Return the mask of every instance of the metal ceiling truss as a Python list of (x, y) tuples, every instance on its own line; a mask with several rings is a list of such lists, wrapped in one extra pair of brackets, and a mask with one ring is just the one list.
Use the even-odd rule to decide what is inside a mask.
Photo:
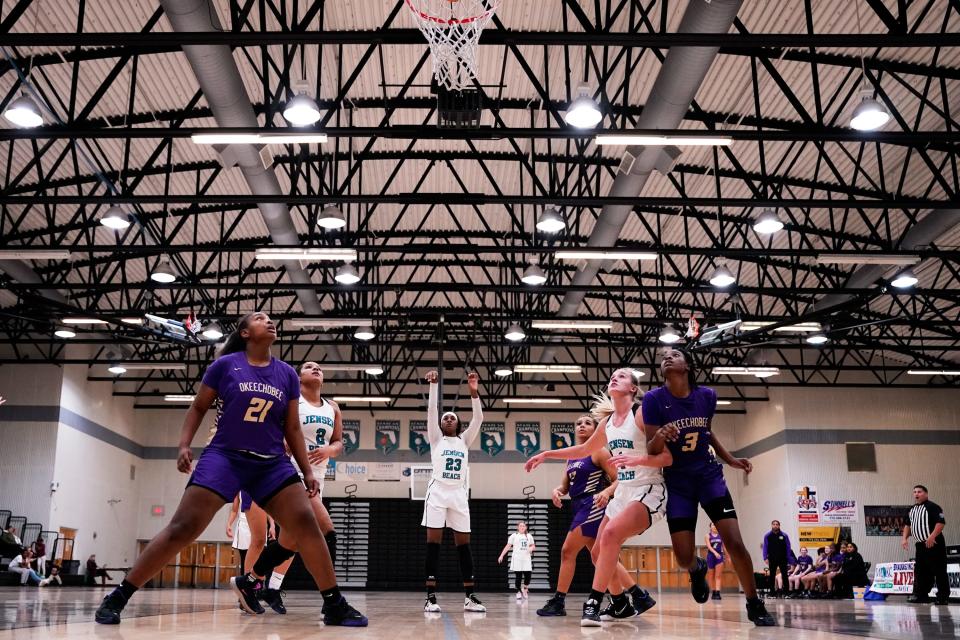
[[(349, 32), (321, 29), (324, 1), (230, 0), (227, 32), (213, 33), (158, 32), (163, 10), (154, 11), (136, 35), (85, 31), (83, 1), (74, 33), (30, 33), (31, 0), (20, 0), (0, 19), (1, 75), (15, 76), (0, 108), (19, 93), (26, 78), (60, 120), (38, 130), (0, 130), (0, 237), (5, 247), (70, 249), (71, 262), (35, 262), (41, 286), (0, 280), (19, 302), (0, 311), (0, 362), (89, 363), (91, 379), (102, 380), (112, 345), (129, 345), (135, 360), (185, 362), (188, 370), (125, 377), (115, 388), (149, 406), (154, 395), (191, 391), (212, 354), (210, 346), (164, 342), (142, 327), (112, 325), (112, 340), (81, 334), (76, 341), (94, 347), (91, 358), (71, 361), (49, 320), (71, 314), (113, 319), (150, 312), (178, 317), (190, 312), (225, 323), (243, 311), (266, 309), (282, 322), (281, 355), (296, 361), (323, 357), (330, 342), (348, 346), (351, 359), (384, 364), (384, 379), (346, 377), (336, 381), (395, 398), (391, 409), (419, 409), (418, 365), (443, 359), (485, 369), (490, 400), (531, 393), (546, 383), (493, 379), (492, 366), (532, 362), (535, 349), (559, 343), (563, 360), (584, 366), (584, 375), (557, 378), (554, 392), (578, 407), (619, 363), (629, 363), (655, 380), (657, 337), (664, 322), (720, 322), (738, 317), (775, 323), (821, 321), (832, 342), (819, 350), (768, 329), (748, 332), (702, 351), (704, 368), (758, 360), (781, 368), (781, 376), (765, 380), (711, 379), (726, 400), (755, 401), (775, 386), (957, 386), (957, 378), (906, 376), (908, 368), (953, 366), (960, 347), (960, 253), (956, 247), (931, 245), (913, 253), (937, 269), (928, 285), (908, 292), (892, 290), (885, 281), (851, 291), (856, 300), (828, 312), (812, 312), (819, 294), (845, 285), (848, 269), (815, 263), (818, 253), (896, 253), (904, 231), (928, 210), (958, 210), (960, 123), (950, 100), (960, 69), (936, 63), (944, 47), (960, 47), (960, 36), (946, 27), (960, 6), (948, 4), (937, 32), (918, 32), (934, 3), (899, 3), (896, 15), (877, 0), (865, 0), (862, 9), (878, 16), (888, 33), (814, 33), (812, 2), (804, 2), (806, 34), (754, 34), (738, 19), (731, 34), (667, 34), (665, 0), (604, 0), (587, 11), (575, 0), (554, 0), (565, 26), (557, 32), (512, 32), (496, 19), (482, 39), (483, 53), (518, 65), (527, 84), (519, 98), (482, 86), (492, 126), (457, 133), (460, 144), (437, 150), (418, 143), (451, 135), (434, 127), (435, 99), (410, 92), (429, 58), (421, 33), (401, 26), (402, 0), (396, 1), (379, 31)], [(644, 106), (631, 101), (633, 72), (652, 55), (662, 62), (667, 47), (720, 46), (720, 56), (750, 61), (751, 93), (736, 113), (713, 113), (695, 102), (677, 135), (711, 131), (735, 138), (704, 162), (678, 162), (667, 177), (674, 194), (630, 199), (644, 238), (621, 246), (658, 252), (657, 262), (608, 268), (587, 291), (579, 319), (613, 319), (618, 330), (586, 334), (529, 332), (526, 342), (513, 345), (501, 337), (506, 324), (551, 317), (573, 278), (574, 266), (555, 259), (554, 250), (581, 246), (607, 198), (601, 189), (621, 162), (563, 124), (562, 114), (586, 71), (606, 114), (607, 129), (631, 129)], [(237, 235), (263, 198), (225, 192), (220, 185), (230, 173), (217, 162), (177, 162), (174, 151), (212, 115), (197, 91), (180, 109), (156, 110), (144, 97), (143, 57), (179, 53), (181, 44), (229, 44), (260, 80), (260, 94), (251, 96), (259, 121), (272, 124), (291, 93), (291, 75), (303, 48), (324, 46), (312, 79), (318, 82), (321, 61), (337, 65), (335, 98), (319, 101), (329, 145), (278, 147), (272, 162), (291, 186), (281, 201), (300, 207), (302, 246), (355, 246), (365, 280), (348, 291), (334, 282), (329, 264), (306, 265), (314, 285), (288, 284), (282, 267), (253, 261), (251, 252), (270, 240)], [(289, 330), (287, 320), (300, 316), (294, 292), (309, 286), (324, 307), (342, 315), (375, 318), (377, 338), (362, 344), (347, 334)], [(865, 47), (866, 81), (894, 117), (898, 132), (853, 133), (844, 122), (862, 90), (861, 58), (825, 49)], [(129, 204), (138, 223), (115, 235), (117, 246), (96, 242), (97, 217), (110, 202)], [(776, 248), (752, 230), (753, 212), (764, 205), (780, 209), (789, 246)], [(546, 202), (564, 206), (569, 230), (556, 239), (534, 235), (531, 212)], [(405, 78), (386, 78), (382, 60), (397, 46), (416, 46), (425, 51)], [(813, 111), (783, 75), (782, 61), (807, 64), (813, 85)], [(315, 225), (319, 207), (342, 202), (351, 224), (344, 231), (322, 233)], [(706, 280), (722, 258), (753, 283), (717, 292)], [(170, 286), (142, 281), (161, 255), (171, 255), (182, 278)], [(767, 113), (759, 96), (772, 82), (796, 111), (791, 118)], [(110, 70), (83, 99), (79, 85), (86, 61), (111, 60)], [(537, 255), (549, 281), (535, 290), (518, 282), (528, 257)], [(379, 95), (355, 95), (363, 64), (380, 65)], [(889, 60), (881, 55), (886, 47), (927, 48), (930, 62)], [(553, 88), (535, 70), (563, 64), (567, 83)], [(103, 114), (104, 99), (124, 84), (124, 112)], [(70, 92), (57, 91), (49, 72), (64, 65), (71, 72)], [(520, 192), (504, 192), (496, 177), (506, 168), (520, 178)], [(45, 287), (69, 294), (69, 308), (35, 296)], [(449, 193), (427, 193), (420, 187), (439, 174), (452, 185)], [(399, 193), (394, 181), (411, 170), (419, 177), (415, 191)], [(367, 45), (355, 65), (344, 62), (343, 45)], [(145, 162), (134, 163), (133, 140), (152, 143)], [(843, 70), (841, 83), (825, 87), (819, 80), (829, 68)], [(375, 164), (388, 179), (372, 188), (364, 172)], [(471, 192), (468, 167), (485, 179), (483, 192)], [(511, 150), (489, 150), (474, 141), (507, 140)], [(377, 148), (382, 139), (410, 140), (403, 150)], [(895, 85), (913, 104), (895, 103), (885, 91)], [(160, 177), (164, 191), (147, 193), (143, 184)], [(571, 59), (583, 49), (586, 69), (572, 68)], [(529, 112), (529, 125), (517, 128), (517, 112)], [(31, 160), (15, 167), (14, 158), (25, 148)], [(900, 169), (893, 184), (883, 174), (891, 165)], [(281, 56), (268, 56), (266, 45), (281, 45)], [(813, 153), (814, 172), (799, 170)], [(192, 182), (189, 196), (175, 187)], [(40, 45), (60, 50), (35, 54)]]

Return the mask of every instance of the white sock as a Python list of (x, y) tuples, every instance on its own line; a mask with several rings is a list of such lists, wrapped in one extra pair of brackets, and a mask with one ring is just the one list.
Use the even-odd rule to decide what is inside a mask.
[(280, 590), (285, 575), (274, 571), (269, 581), (268, 588)]

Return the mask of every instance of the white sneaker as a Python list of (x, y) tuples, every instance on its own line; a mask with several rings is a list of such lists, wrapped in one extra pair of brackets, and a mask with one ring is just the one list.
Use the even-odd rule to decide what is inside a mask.
[(517, 600), (522, 600), (524, 597), (522, 591), (518, 591), (515, 596)]
[(53, 579), (49, 578), (44, 578), (43, 580), (42, 578), (38, 585), (40, 587), (44, 587), (48, 585), (51, 581)]
[(437, 613), (441, 612), (441, 608), (437, 602), (435, 596), (431, 597), (427, 597), (424, 604), (424, 612), (431, 613)]
[(464, 598), (464, 611), (475, 612), (486, 612), (486, 608), (479, 599), (474, 595), (469, 596)]

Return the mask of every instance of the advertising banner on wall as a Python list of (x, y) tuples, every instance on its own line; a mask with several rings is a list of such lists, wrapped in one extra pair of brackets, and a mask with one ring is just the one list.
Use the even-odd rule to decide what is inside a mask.
[[(878, 563), (874, 569), (874, 577), (871, 590), (880, 593), (909, 595), (913, 593), (914, 573), (914, 562), (896, 562), (894, 563)], [(960, 564), (952, 563), (947, 565), (948, 578), (951, 598), (960, 598)], [(929, 597), (937, 597), (935, 586), (929, 593)]]
[(857, 522), (858, 518), (857, 504), (855, 500), (824, 500), (821, 506), (820, 521), (825, 524), (847, 524)]
[(807, 546), (822, 546), (839, 541), (840, 527), (836, 526), (807, 526), (801, 525), (798, 527), (799, 537), (799, 544)]
[(336, 481), (336, 466), (335, 461), (331, 459), (328, 462), (325, 468), (324, 475), (324, 481)]
[(400, 420), (377, 420), (375, 424), (375, 437), (376, 447), (378, 451), (385, 455), (389, 454), (398, 449), (400, 436)]
[(342, 420), (343, 427), (342, 436), (344, 455), (348, 455), (359, 449), (360, 439), (360, 422), (357, 420)]
[(908, 513), (911, 506), (868, 506), (864, 505), (865, 532), (866, 536), (901, 536), (904, 526), (909, 523)]
[(411, 420), (409, 424), (409, 449), (419, 455), (424, 455), (429, 452), (430, 447), (426, 431), (426, 420)]
[(518, 422), (516, 425), (516, 449), (528, 458), (540, 451), (540, 423), (536, 422)]
[(401, 478), (401, 467), (400, 463), (392, 462), (373, 462), (368, 464), (367, 481), (399, 481)]
[(573, 446), (575, 440), (574, 433), (574, 425), (570, 423), (551, 423), (550, 427), (551, 439), (551, 449), (556, 450)]
[(815, 524), (820, 522), (819, 515), (819, 506), (817, 498), (817, 492), (815, 487), (802, 485), (797, 487), (795, 493), (797, 509), (797, 519), (799, 523)]
[(342, 480), (348, 479), (351, 480), (366, 480), (368, 476), (368, 470), (369, 464), (362, 462), (354, 462), (338, 461), (336, 464), (336, 472), (338, 477)]
[(484, 421), (481, 426), (481, 449), (491, 457), (495, 457), (504, 450), (505, 444), (505, 423), (501, 422), (488, 422)]

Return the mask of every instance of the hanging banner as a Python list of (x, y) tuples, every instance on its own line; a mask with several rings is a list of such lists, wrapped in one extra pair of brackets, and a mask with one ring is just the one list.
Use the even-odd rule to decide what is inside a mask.
[(820, 517), (820, 521), (825, 524), (846, 524), (858, 522), (857, 504), (855, 500), (824, 500), (821, 507)]
[(801, 525), (798, 527), (799, 539), (799, 544), (809, 546), (821, 546), (839, 542), (840, 527), (836, 526), (805, 526)]
[(342, 439), (344, 451), (344, 455), (348, 455), (359, 449), (360, 439), (360, 422), (357, 420), (342, 420), (343, 429), (342, 434)]
[(799, 523), (815, 524), (820, 522), (819, 515), (819, 508), (816, 488), (811, 486), (798, 486), (795, 493), (797, 509), (797, 519)]
[(375, 437), (376, 449), (386, 456), (399, 448), (400, 430), (400, 420), (377, 420), (375, 424)]
[(411, 420), (409, 423), (409, 449), (417, 454), (422, 456), (429, 452), (430, 448), (427, 432), (427, 424), (425, 420)]
[(540, 451), (540, 423), (536, 422), (518, 422), (516, 425), (516, 449), (526, 457), (530, 457)]
[(911, 506), (864, 506), (865, 536), (883, 536), (900, 537), (904, 528), (909, 522), (908, 514)]
[(551, 439), (551, 448), (555, 450), (569, 447), (574, 445), (575, 441), (574, 430), (574, 425), (569, 423), (551, 423), (550, 427)]
[(496, 456), (504, 450), (505, 442), (505, 423), (501, 422), (483, 422), (481, 426), (481, 449), (487, 454), (492, 457)]

